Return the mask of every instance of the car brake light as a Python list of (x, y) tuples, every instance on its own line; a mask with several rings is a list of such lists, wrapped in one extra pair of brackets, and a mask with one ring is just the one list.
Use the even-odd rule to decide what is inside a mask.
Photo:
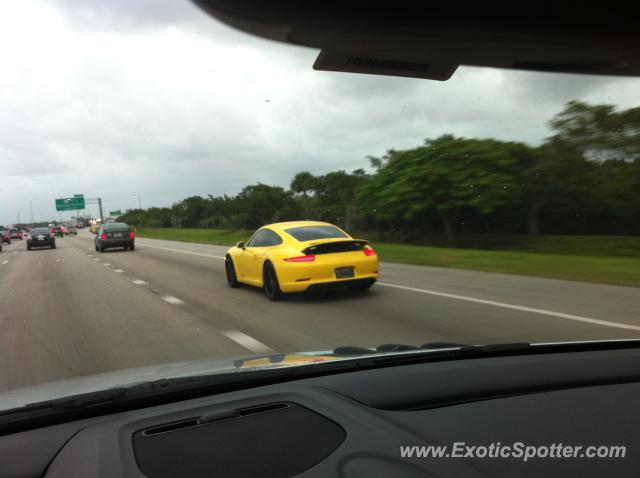
[(311, 262), (315, 261), (315, 255), (305, 255), (303, 256), (298, 256), (289, 258), (285, 258), (284, 261), (289, 262)]
[(104, 233), (99, 237), (102, 239), (107, 239), (107, 237), (106, 233)]
[(374, 256), (376, 255), (376, 251), (372, 248), (367, 246), (367, 247), (364, 248), (363, 251), (366, 256)]
[(135, 233), (134, 231), (130, 231), (129, 236), (130, 238), (134, 238), (135, 237)]

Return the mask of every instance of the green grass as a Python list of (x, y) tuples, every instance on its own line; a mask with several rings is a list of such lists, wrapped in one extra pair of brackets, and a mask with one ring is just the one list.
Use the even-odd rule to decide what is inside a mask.
[[(524, 234), (459, 234), (456, 241), (456, 248), (496, 251), (511, 251), (566, 255), (585, 256), (640, 257), (640, 237), (628, 236), (588, 236), (566, 235), (547, 235), (531, 236)], [(442, 234), (423, 234), (419, 236), (403, 235), (396, 233), (387, 233), (382, 239), (374, 233), (354, 233), (359, 237), (365, 237), (374, 242), (418, 245), (436, 247), (446, 247), (446, 240)]]
[[(375, 241), (375, 236), (363, 233), (356, 236), (372, 239), (382, 261), (516, 274), (640, 287), (640, 238), (623, 236), (543, 236), (532, 238), (523, 235), (487, 236), (483, 235), (461, 235), (459, 239), (462, 248), (435, 247), (427, 245), (401, 244)], [(201, 229), (142, 229), (137, 231), (139, 237), (231, 246), (239, 241), (248, 239), (252, 231), (232, 231)], [(436, 242), (437, 236), (422, 238), (417, 242)], [(474, 236), (476, 240), (476, 249), (467, 248), (474, 240)], [(511, 248), (514, 250), (494, 250), (501, 248)]]
[(243, 231), (203, 229), (158, 228), (150, 229), (139, 228), (136, 232), (138, 237), (169, 240), (217, 245), (225, 245), (230, 246), (242, 241), (246, 241), (254, 231)]

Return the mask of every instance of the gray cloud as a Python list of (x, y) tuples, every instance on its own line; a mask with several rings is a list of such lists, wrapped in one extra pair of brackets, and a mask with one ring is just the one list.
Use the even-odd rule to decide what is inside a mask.
[(36, 219), (54, 218), (53, 198), (80, 193), (104, 197), (106, 210), (135, 207), (140, 194), (144, 206), (164, 206), (191, 194), (233, 194), (244, 186), (257, 181), (285, 186), (296, 172), (307, 169), (318, 175), (336, 169), (367, 167), (366, 155), (380, 155), (390, 148), (407, 148), (444, 133), (525, 141), (536, 144), (549, 134), (546, 122), (567, 101), (575, 99), (635, 106), (640, 98), (636, 80), (542, 74), (463, 67), (447, 82), (312, 71), (316, 51), (258, 39), (214, 22), (188, 2), (125, 1), (97, 2), (23, 0), (7, 4), (0, 23), (0, 223), (14, 222), (17, 212), (28, 218), (28, 199), (33, 199)]

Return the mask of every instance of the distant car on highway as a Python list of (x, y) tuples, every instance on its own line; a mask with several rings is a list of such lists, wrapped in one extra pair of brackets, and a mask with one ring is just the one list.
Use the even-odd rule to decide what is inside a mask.
[(56, 242), (55, 235), (51, 232), (50, 228), (34, 228), (30, 230), (26, 245), (28, 251), (35, 247), (49, 247), (52, 249), (56, 249)]
[(8, 229), (0, 229), (0, 242), (3, 243), (11, 244), (12, 240), (11, 234), (10, 233)]
[(9, 233), (10, 233), (12, 239), (16, 239), (23, 240), (23, 233), (21, 230), (17, 229), (9, 229)]
[(65, 231), (64, 226), (60, 226), (62, 225), (58, 226), (54, 226), (50, 228), (50, 232), (56, 236), (60, 237), (64, 237), (65, 233)]
[(77, 235), (77, 227), (75, 226), (67, 226), (65, 232), (66, 235)]
[(126, 250), (135, 250), (135, 232), (128, 224), (120, 222), (104, 224), (98, 229), (95, 239), (95, 250), (103, 253), (106, 249), (123, 247)]
[(251, 237), (247, 243), (241, 242), (228, 250), (225, 259), (225, 270), (228, 283), (232, 287), (237, 287), (239, 282), (263, 288), (265, 295), (271, 300), (277, 300), (287, 293), (329, 289), (340, 286), (345, 286), (353, 290), (364, 290), (370, 288), (378, 278), (378, 258), (376, 252), (367, 241), (354, 239), (341, 229), (329, 223), (310, 221), (295, 221), (268, 225), (261, 228)]

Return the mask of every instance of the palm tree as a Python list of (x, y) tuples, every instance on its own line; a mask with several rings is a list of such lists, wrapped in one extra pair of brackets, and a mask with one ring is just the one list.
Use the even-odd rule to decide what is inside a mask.
[(290, 187), (292, 192), (302, 194), (305, 219), (309, 219), (309, 192), (314, 191), (317, 185), (317, 178), (307, 171), (296, 173), (291, 183)]

